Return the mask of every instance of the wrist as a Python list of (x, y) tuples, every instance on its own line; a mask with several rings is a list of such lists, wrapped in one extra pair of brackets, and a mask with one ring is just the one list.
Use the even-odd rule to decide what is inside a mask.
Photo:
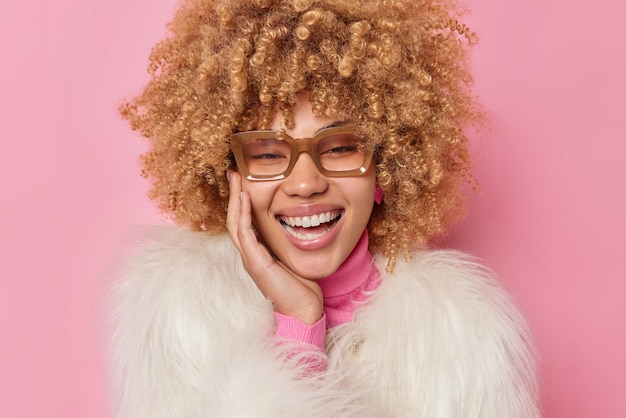
[(287, 339), (302, 342), (317, 347), (322, 350), (324, 346), (326, 329), (326, 318), (323, 314), (314, 324), (308, 324), (301, 321), (297, 318), (290, 316), (284, 315), (278, 312), (274, 312), (274, 316), (276, 321), (276, 336)]
[(315, 307), (311, 309), (302, 309), (294, 310), (282, 309), (276, 306), (274, 310), (277, 314), (285, 316), (294, 318), (303, 323), (308, 325), (312, 325), (318, 322), (322, 318), (323, 314), (323, 309), (320, 307), (319, 309)]

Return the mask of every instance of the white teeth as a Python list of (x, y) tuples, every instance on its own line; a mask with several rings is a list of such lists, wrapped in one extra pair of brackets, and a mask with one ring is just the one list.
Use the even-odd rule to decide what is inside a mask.
[(296, 226), (306, 228), (312, 227), (316, 227), (322, 224), (330, 222), (334, 220), (340, 215), (341, 211), (331, 211), (333, 212), (328, 212), (317, 214), (311, 216), (293, 217), (281, 217), (280, 219), (283, 223), (292, 227)]
[[(331, 223), (341, 216), (342, 211), (331, 211), (329, 212), (321, 213), (310, 216), (294, 217), (281, 217), (280, 220), (283, 226), (288, 233), (299, 240), (308, 241), (316, 239), (322, 236), (334, 228), (335, 225)], [(316, 227), (327, 223), (329, 224), (325, 230), (319, 232), (311, 233), (312, 232), (305, 233), (302, 229), (296, 230), (292, 227), (300, 227), (305, 228)]]
[(322, 236), (334, 227), (330, 226), (325, 230), (319, 233), (311, 233), (305, 234), (295, 231), (292, 227), (288, 225), (284, 225), (285, 230), (294, 237), (304, 241), (308, 241), (316, 239)]

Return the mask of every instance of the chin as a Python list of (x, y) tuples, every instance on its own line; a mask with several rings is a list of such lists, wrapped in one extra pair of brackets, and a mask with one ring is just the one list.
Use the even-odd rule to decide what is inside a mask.
[(317, 280), (325, 278), (331, 275), (339, 268), (341, 264), (324, 262), (323, 260), (327, 260), (327, 257), (319, 256), (309, 262), (300, 260), (297, 264), (291, 263), (283, 263), (297, 275), (305, 279), (312, 280)]

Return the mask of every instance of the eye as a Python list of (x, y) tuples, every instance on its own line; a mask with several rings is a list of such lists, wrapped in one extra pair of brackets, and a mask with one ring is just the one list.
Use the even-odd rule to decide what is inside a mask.
[(359, 148), (355, 145), (344, 145), (342, 146), (337, 146), (323, 151), (322, 154), (340, 154), (344, 153), (357, 152)]
[(290, 150), (289, 145), (284, 142), (271, 139), (267, 140), (253, 140), (245, 143), (242, 149), (244, 158), (251, 163), (260, 164), (272, 164), (289, 158), (290, 154)]
[(335, 135), (322, 139), (318, 144), (318, 152), (320, 156), (331, 157), (343, 157), (343, 156), (362, 152), (360, 139), (354, 135), (347, 134), (345, 135)]
[(250, 155), (249, 158), (258, 160), (263, 159), (273, 159), (286, 158), (285, 156), (277, 153), (267, 152), (265, 152), (260, 154)]

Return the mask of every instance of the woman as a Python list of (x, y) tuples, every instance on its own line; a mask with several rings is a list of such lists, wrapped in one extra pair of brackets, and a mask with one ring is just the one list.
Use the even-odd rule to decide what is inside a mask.
[(130, 260), (117, 289), (115, 352), (120, 399), (119, 417), (365, 417), (538, 417), (535, 365), (526, 325), (507, 296), (482, 267), (458, 252), (427, 250), (425, 245), (462, 214), (461, 178), (471, 179), (463, 127), (479, 117), (469, 90), (470, 79), (465, 62), (465, 45), (474, 36), (450, 15), (456, 5), (445, 1), (398, 1), (274, 0), (238, 1), (189, 0), (183, 3), (170, 26), (173, 35), (155, 47), (151, 57), (151, 80), (141, 95), (122, 107), (122, 114), (151, 141), (151, 148), (143, 157), (144, 173), (154, 181), (151, 196), (182, 227), (155, 232)]

